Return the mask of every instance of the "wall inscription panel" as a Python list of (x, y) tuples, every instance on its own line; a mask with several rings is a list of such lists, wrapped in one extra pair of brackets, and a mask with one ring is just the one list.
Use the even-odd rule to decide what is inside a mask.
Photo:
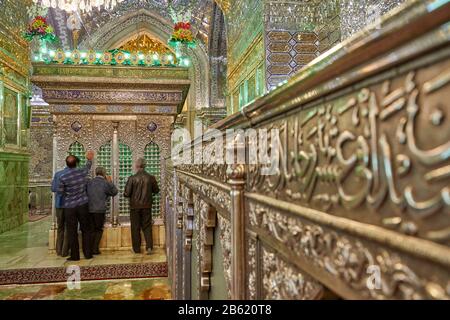
[(293, 115), (273, 122), (266, 129), (279, 129), (280, 142), (278, 150), (271, 153), (279, 156), (279, 169), (274, 176), (261, 177), (256, 167), (249, 168), (248, 187), (250, 191), (264, 193), (276, 198), (309, 207), (332, 214), (393, 229), (409, 235), (416, 236), (445, 244), (450, 244), (450, 223), (448, 216), (450, 209), (450, 190), (449, 185), (450, 163), (450, 134), (448, 122), (448, 108), (445, 103), (449, 98), (449, 85), (450, 61), (437, 62), (433, 67), (412, 69), (394, 78), (389, 78), (376, 84), (364, 86), (352, 93), (312, 107), (304, 109)]

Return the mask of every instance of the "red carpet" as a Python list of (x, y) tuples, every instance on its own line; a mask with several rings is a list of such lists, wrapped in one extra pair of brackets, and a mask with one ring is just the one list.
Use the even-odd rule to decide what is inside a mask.
[[(168, 267), (166, 262), (160, 263), (125, 264), (115, 265), (84, 266), (80, 267), (81, 271), (81, 281), (116, 279), (133, 279), (142, 278), (167, 277), (168, 273)], [(0, 285), (21, 284), (54, 283), (57, 282), (66, 282), (69, 276), (66, 272), (66, 267), (53, 267), (49, 268), (38, 268), (22, 269), (0, 270)]]

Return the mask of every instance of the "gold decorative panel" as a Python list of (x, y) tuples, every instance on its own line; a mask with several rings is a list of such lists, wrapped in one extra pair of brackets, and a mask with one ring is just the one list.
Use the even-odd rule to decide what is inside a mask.
[(273, 52), (289, 52), (290, 48), (291, 47), (287, 44), (285, 43), (280, 43), (274, 42), (276, 43), (271, 43), (268, 45), (268, 49)]
[(272, 74), (279, 74), (284, 75), (289, 73), (293, 70), (288, 66), (284, 65), (272, 65), (268, 67), (268, 71)]
[(230, 10), (232, 6), (232, 0), (215, 0), (215, 1), (219, 6), (226, 15)]
[(268, 61), (272, 63), (288, 64), (291, 60), (292, 58), (290, 54), (288, 53), (273, 53), (275, 54), (271, 54), (268, 58)]
[(9, 72), (17, 72), (22, 77), (27, 77), (29, 74), (30, 58), (29, 49), (29, 45), (27, 41), (23, 39), (22, 34), (26, 27), (28, 20), (27, 12), (24, 8), (24, 6), (29, 5), (31, 1), (4, 0), (1, 5), (0, 34), (0, 49), (0, 65), (13, 70)]
[(289, 32), (285, 31), (270, 31), (267, 36), (267, 38), (271, 41), (289, 41), (291, 38), (291, 36)]
[(267, 80), (269, 89), (273, 89), (280, 83), (287, 80), (303, 67), (318, 56), (319, 52), (317, 35), (313, 32), (274, 31), (269, 31), (266, 36), (267, 74)]
[(298, 44), (294, 46), (294, 50), (298, 53), (315, 53), (318, 51), (316, 46), (312, 44)]
[(146, 34), (142, 34), (132, 39), (127, 41), (125, 44), (121, 45), (119, 49), (131, 52), (150, 53), (156, 53), (162, 56), (171, 53), (171, 50), (164, 44), (157, 39), (150, 36)]
[(304, 54), (300, 55), (296, 55), (294, 58), (294, 60), (299, 66), (303, 66), (307, 64), (313, 60), (317, 57), (315, 54)]

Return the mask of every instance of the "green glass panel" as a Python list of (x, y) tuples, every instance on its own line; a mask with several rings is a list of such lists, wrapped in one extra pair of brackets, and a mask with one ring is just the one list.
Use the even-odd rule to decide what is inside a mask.
[(73, 155), (79, 158), (80, 159), (80, 163), (79, 166), (82, 167), (86, 164), (85, 149), (83, 145), (77, 141), (70, 145), (68, 153), (70, 154), (68, 155)]
[(97, 154), (97, 165), (105, 168), (107, 173), (107, 175), (112, 175), (112, 168), (111, 164), (112, 154), (112, 149), (111, 142), (101, 146)]
[[(107, 175), (111, 176), (112, 174), (112, 146), (110, 141), (106, 144), (101, 146), (97, 154), (97, 165), (105, 168), (107, 173)], [(111, 200), (110, 198), (107, 202), (107, 213), (110, 213), (111, 204)]]
[(131, 149), (128, 145), (119, 142), (119, 187), (118, 185), (119, 191), (119, 215), (124, 216), (129, 216), (129, 200), (123, 196), (124, 189), (129, 177), (133, 174), (133, 161)]
[[(144, 157), (147, 163), (146, 170), (148, 173), (154, 176), (160, 186), (160, 150), (159, 146), (155, 143), (151, 142), (146, 147), (144, 151)], [(153, 199), (152, 214), (153, 217), (160, 217), (160, 194), (156, 194)]]

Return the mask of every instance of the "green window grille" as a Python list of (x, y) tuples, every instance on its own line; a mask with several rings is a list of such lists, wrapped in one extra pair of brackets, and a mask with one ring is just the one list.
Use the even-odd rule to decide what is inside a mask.
[(86, 164), (85, 149), (83, 145), (77, 141), (70, 145), (68, 153), (70, 154), (68, 155), (73, 155), (79, 158), (80, 159), (80, 163), (79, 166), (81, 167), (85, 165)]
[(129, 146), (123, 143), (119, 143), (119, 187), (118, 185), (119, 191), (119, 215), (124, 216), (129, 215), (129, 200), (123, 196), (124, 189), (128, 179), (133, 173), (133, 163), (132, 152)]
[[(156, 143), (152, 142), (145, 147), (144, 153), (144, 157), (147, 163), (146, 168), (147, 172), (155, 177), (160, 187), (160, 148)], [(154, 217), (160, 217), (160, 193), (153, 196), (152, 215)]]
[(107, 175), (112, 175), (112, 146), (110, 141), (109, 143), (105, 144), (100, 147), (96, 157), (97, 163), (97, 165), (105, 168), (107, 173)]
[[(106, 169), (107, 175), (112, 175), (112, 147), (111, 142), (107, 142), (109, 143), (103, 145), (100, 147), (96, 157), (97, 165), (98, 166), (104, 167)], [(107, 213), (110, 213), (111, 203), (111, 198), (107, 203)]]

